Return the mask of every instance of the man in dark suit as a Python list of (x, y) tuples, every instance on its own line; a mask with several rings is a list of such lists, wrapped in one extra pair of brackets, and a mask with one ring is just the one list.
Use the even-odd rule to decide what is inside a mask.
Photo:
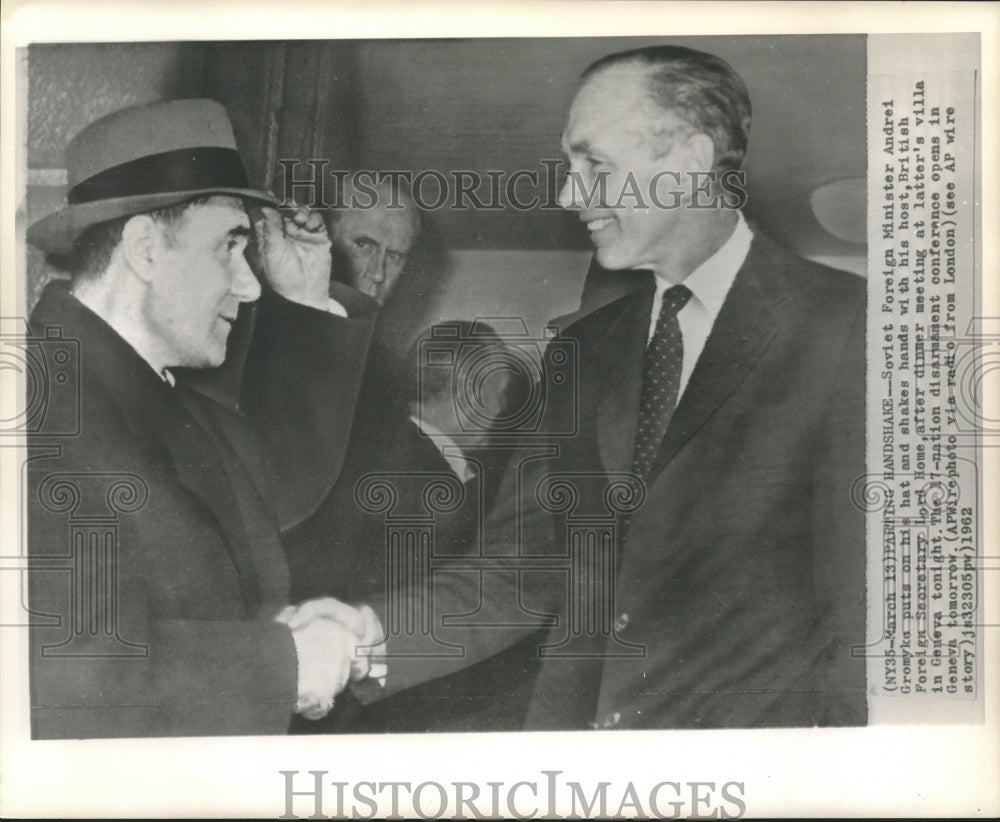
[[(561, 344), (548, 346), (548, 368), (566, 374), (554, 359), (575, 350), (576, 391), (549, 393), (540, 433), (550, 432), (554, 456), (515, 464), (485, 537), (497, 559), (496, 582), (470, 595), (466, 584), (440, 573), (432, 590), (435, 639), (465, 646), (464, 660), (408, 659), (427, 638), (390, 633), (388, 691), (403, 688), (493, 652), (506, 640), (504, 630), (481, 627), (489, 613), (497, 626), (530, 620), (551, 626), (525, 728), (709, 728), (863, 724), (866, 720), (864, 661), (851, 648), (864, 642), (865, 543), (863, 515), (852, 502), (852, 483), (864, 473), (864, 284), (859, 278), (793, 257), (745, 223), (728, 173), (740, 168), (747, 145), (751, 103), (741, 78), (722, 59), (669, 45), (612, 55), (589, 67), (570, 111), (562, 142), (571, 167), (559, 203), (578, 214), (594, 242), (598, 276), (618, 276), (626, 283), (608, 303), (559, 320)], [(479, 608), (479, 627), (462, 627), (446, 617)]]
[[(300, 315), (299, 333), (310, 323), (320, 331), (328, 319), (329, 244), (319, 216), (302, 211), (282, 221), (270, 195), (249, 188), (225, 110), (210, 100), (183, 100), (124, 109), (89, 126), (68, 147), (68, 205), (30, 227), (27, 239), (68, 266), (72, 279), (50, 283), (31, 315), (32, 343), (55, 368), (42, 422), (29, 440), (29, 606), (32, 611), (30, 678), (33, 737), (40, 738), (284, 733), (294, 712), (323, 716), (350, 676), (363, 677), (368, 664), (354, 655), (363, 627), (350, 631), (328, 619), (311, 619), (289, 604), (288, 572), (274, 509), (266, 502), (270, 465), (248, 425), (235, 413), (176, 379), (172, 368), (204, 369), (222, 365), (240, 304), (255, 301), (262, 291), (243, 254), (252, 230), (247, 208), (264, 208), (257, 229), (274, 310)], [(310, 374), (319, 383), (325, 379), (321, 360)]]

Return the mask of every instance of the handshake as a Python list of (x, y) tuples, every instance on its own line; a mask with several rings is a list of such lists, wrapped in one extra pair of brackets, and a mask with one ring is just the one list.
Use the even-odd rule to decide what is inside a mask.
[(322, 719), (333, 707), (335, 698), (348, 684), (369, 678), (384, 685), (387, 669), (384, 662), (371, 660), (385, 653), (382, 628), (377, 616), (369, 606), (352, 607), (331, 597), (308, 600), (297, 606), (287, 605), (274, 619), (291, 629), (298, 660), (298, 695), (296, 712), (311, 720)]

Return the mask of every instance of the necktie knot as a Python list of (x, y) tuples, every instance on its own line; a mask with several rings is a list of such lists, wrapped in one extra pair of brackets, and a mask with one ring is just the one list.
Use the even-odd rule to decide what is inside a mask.
[(690, 289), (684, 285), (675, 285), (665, 291), (663, 295), (660, 316), (658, 322), (662, 322), (665, 316), (676, 316), (684, 307), (692, 296)]

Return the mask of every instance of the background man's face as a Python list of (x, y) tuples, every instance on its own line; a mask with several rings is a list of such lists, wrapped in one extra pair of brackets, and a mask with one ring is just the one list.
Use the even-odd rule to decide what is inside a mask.
[(149, 331), (155, 337), (167, 366), (210, 367), (221, 365), (225, 357), (227, 340), (241, 302), (257, 300), (261, 289), (243, 254), (250, 234), (249, 221), (241, 201), (237, 198), (217, 196), (204, 203), (189, 207), (174, 226), (162, 225), (164, 245), (159, 249), (156, 270), (144, 308), (144, 317)]
[(349, 209), (338, 214), (332, 230), (332, 240), (346, 258), (350, 283), (363, 293), (383, 303), (396, 284), (404, 268), (408, 254), (417, 238), (418, 228), (411, 209), (393, 209), (377, 206), (370, 209)]
[[(570, 171), (578, 173), (581, 186), (568, 177), (559, 198), (560, 206), (579, 212), (580, 219), (587, 225), (598, 261), (607, 269), (653, 268), (669, 251), (677, 226), (679, 210), (659, 207), (651, 195), (651, 187), (661, 205), (675, 204), (682, 188), (670, 176), (655, 176), (666, 170), (680, 170), (676, 155), (679, 142), (655, 138), (654, 127), (676, 127), (682, 135), (685, 127), (680, 120), (658, 110), (648, 97), (645, 78), (640, 70), (622, 67), (605, 70), (588, 80), (578, 93), (572, 105), (563, 137), (563, 149), (570, 162)], [(603, 175), (607, 193), (603, 203), (597, 195), (588, 206), (583, 189), (591, 191)], [(670, 149), (661, 154), (664, 144)]]

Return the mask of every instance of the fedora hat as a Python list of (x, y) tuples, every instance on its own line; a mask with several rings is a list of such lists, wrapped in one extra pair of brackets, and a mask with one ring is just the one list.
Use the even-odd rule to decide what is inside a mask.
[(130, 107), (103, 117), (80, 132), (67, 147), (67, 199), (65, 207), (28, 227), (27, 240), (47, 253), (64, 254), (72, 250), (74, 241), (88, 227), (110, 220), (151, 211), (205, 195), (230, 195), (276, 206), (279, 202), (270, 194), (250, 188), (225, 107), (208, 99), (185, 99)]

